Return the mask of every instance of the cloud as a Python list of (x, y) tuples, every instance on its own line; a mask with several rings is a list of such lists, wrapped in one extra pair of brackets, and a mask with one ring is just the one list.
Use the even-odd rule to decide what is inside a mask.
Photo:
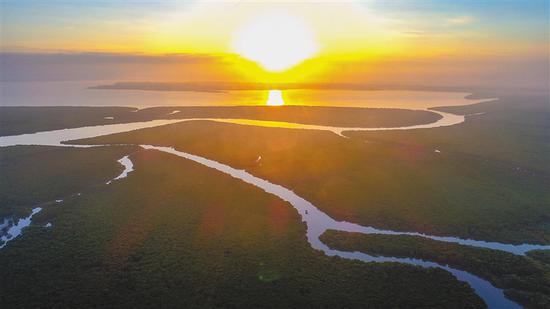
[(221, 54), (187, 54), (149, 55), (114, 53), (26, 53), (0, 52), (0, 81), (48, 81), (77, 80), (132, 79), (154, 79), (162, 77), (173, 79), (181, 79), (187, 77), (206, 78), (208, 74), (220, 77), (218, 71), (222, 68), (227, 55)]
[(455, 16), (457, 17), (453, 17), (446, 20), (448, 24), (455, 25), (459, 26), (464, 25), (470, 24), (474, 22), (475, 20), (473, 17), (469, 16)]
[(415, 37), (419, 37), (425, 35), (426, 35), (426, 31), (418, 30), (410, 30), (406, 31), (403, 31), (403, 34), (406, 36)]
[(6, 52), (0, 51), (0, 59), (1, 63), (14, 64), (25, 63), (36, 64), (51, 63), (64, 64), (102, 64), (117, 63), (117, 64), (126, 63), (197, 63), (213, 61), (222, 58), (223, 55), (183, 53), (177, 54), (155, 55), (136, 54), (124, 53), (94, 52), (75, 52), (53, 53), (27, 52)]

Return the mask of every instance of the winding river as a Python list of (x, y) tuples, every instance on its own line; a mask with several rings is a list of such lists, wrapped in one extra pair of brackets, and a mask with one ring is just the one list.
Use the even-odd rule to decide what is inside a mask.
[[(466, 116), (430, 110), (430, 111), (438, 114), (443, 117), (435, 122), (426, 124), (415, 125), (399, 127), (343, 127), (333, 126), (315, 125), (278, 121), (259, 120), (249, 119), (214, 118), (202, 118), (182, 119), (182, 121), (191, 121), (202, 120), (218, 122), (253, 126), (279, 128), (296, 129), (314, 130), (329, 131), (343, 137), (347, 137), (342, 133), (345, 131), (379, 131), (402, 130), (406, 130), (432, 128), (448, 126), (459, 124), (464, 122)], [(475, 116), (473, 114), (467, 116)]]
[(105, 135), (127, 132), (135, 130), (154, 127), (181, 122), (200, 121), (209, 121), (242, 125), (276, 128), (279, 128), (330, 131), (340, 136), (345, 137), (341, 132), (348, 131), (377, 131), (400, 130), (407, 130), (433, 128), (455, 125), (465, 122), (465, 116), (435, 111), (431, 111), (441, 115), (443, 117), (433, 123), (400, 127), (343, 127), (314, 125), (277, 121), (271, 121), (248, 119), (204, 118), (176, 119), (163, 119), (140, 122), (91, 126), (87, 126), (76, 128), (64, 129), (17, 135), (9, 136), (0, 136), (0, 147), (19, 145), (65, 146), (80, 147), (91, 147), (96, 145), (68, 145), (61, 143), (65, 141), (89, 138)]
[[(458, 238), (449, 236), (437, 236), (414, 232), (401, 232), (389, 230), (383, 230), (368, 226), (364, 226), (344, 221), (336, 221), (310, 203), (289, 189), (254, 176), (249, 173), (212, 160), (166, 147), (147, 145), (140, 145), (144, 149), (157, 150), (184, 158), (214, 169), (257, 187), (288, 202), (296, 209), (307, 226), (307, 240), (314, 249), (322, 251), (327, 255), (370, 262), (392, 262), (410, 264), (430, 268), (436, 267), (451, 272), (457, 279), (468, 283), (490, 308), (522, 308), (517, 304), (507, 299), (502, 290), (495, 287), (487, 281), (470, 273), (444, 265), (420, 259), (374, 256), (358, 252), (346, 252), (331, 249), (318, 239), (327, 229), (368, 234), (413, 235), (440, 241), (504, 251), (519, 255), (534, 249), (550, 249), (550, 246), (525, 244), (517, 245)], [(292, 123), (243, 119), (191, 119), (159, 120), (122, 124), (117, 124), (76, 128), (0, 137), (0, 146), (27, 145), (38, 145), (76, 147), (92, 147), (98, 145), (69, 145), (61, 143), (64, 141), (94, 137), (187, 121), (204, 120), (245, 125), (331, 131), (341, 136), (343, 131), (362, 130), (405, 130), (423, 128), (431, 128), (458, 124), (465, 121), (465, 117), (446, 113), (438, 112), (443, 118), (431, 124), (392, 128), (350, 128), (308, 125)], [(118, 161), (124, 166), (124, 171), (113, 180), (121, 179), (127, 176), (133, 169), (133, 164), (129, 157), (125, 156)], [(32, 216), (42, 209), (35, 208), (29, 217), (20, 219), (17, 225), (17, 235), (12, 235), (11, 240), (21, 233), (23, 228), (31, 224)], [(0, 248), (6, 246), (6, 241)]]
[(174, 148), (148, 145), (140, 145), (146, 149), (153, 149), (178, 156), (217, 170), (238, 179), (255, 186), (288, 202), (296, 209), (307, 226), (307, 240), (314, 249), (323, 251), (327, 256), (338, 256), (343, 258), (360, 260), (366, 262), (393, 262), (409, 264), (425, 267), (435, 267), (444, 269), (452, 273), (457, 279), (468, 283), (490, 308), (522, 308), (517, 304), (507, 299), (502, 290), (495, 287), (487, 281), (470, 273), (443, 265), (418, 259), (374, 256), (358, 252), (345, 252), (331, 249), (318, 238), (328, 229), (342, 231), (368, 233), (385, 233), (385, 231), (378, 230), (371, 227), (366, 227), (342, 221), (336, 221), (323, 212), (316, 208), (313, 204), (297, 195), (292, 191), (284, 187), (254, 176), (243, 170), (236, 169), (224, 164), (195, 155), (175, 150)]

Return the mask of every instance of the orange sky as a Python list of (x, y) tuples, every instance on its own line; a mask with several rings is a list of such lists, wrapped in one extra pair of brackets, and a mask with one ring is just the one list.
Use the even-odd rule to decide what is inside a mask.
[[(31, 54), (39, 56), (16, 60), (6, 69), (14, 69), (13, 79), (36, 70), (35, 76), (40, 76), (52, 62), (39, 54), (70, 55), (64, 60), (55, 55), (57, 75), (62, 79), (89, 66), (90, 76), (86, 79), (105, 78), (141, 80), (147, 78), (158, 80), (222, 80), (276, 82), (285, 81), (299, 82), (310, 81), (321, 82), (396, 83), (424, 82), (457, 83), (505, 78), (511, 84), (535, 79), (535, 83), (544, 85), (548, 75), (542, 71), (548, 62), (548, 3), (544, 1), (454, 1), (446, 0), (400, 1), (346, 1), (338, 3), (326, 3), (271, 1), (164, 1), (155, 2), (111, 1), (101, 2), (84, 0), (74, 4), (66, 1), (8, 0), (1, 3), (0, 50), (4, 53)], [(272, 42), (273, 33), (247, 39), (244, 50), (235, 47), (240, 34), (272, 14), (289, 16), (304, 25)], [(303, 52), (305, 61), (290, 61), (291, 67), (271, 73), (256, 47), (271, 44), (267, 49), (277, 55), (289, 50), (291, 56)], [(312, 35), (306, 40), (292, 34), (302, 28)], [(85, 60), (73, 60), (82, 53)], [(311, 41), (309, 45), (299, 47), (305, 41)], [(169, 55), (182, 54), (181, 59)], [(2, 79), (13, 78), (5, 74)]]

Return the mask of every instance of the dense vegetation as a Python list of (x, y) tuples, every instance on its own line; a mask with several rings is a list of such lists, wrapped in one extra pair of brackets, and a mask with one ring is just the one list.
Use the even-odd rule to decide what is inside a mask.
[[(119, 107), (28, 107), (20, 106), (14, 107), (0, 106), (0, 136), (13, 135), (60, 129), (78, 127), (90, 125), (98, 125), (134, 121), (136, 120), (131, 118), (136, 116), (132, 114), (133, 108)], [(105, 117), (114, 117), (113, 120), (103, 118)]]
[[(263, 106), (205, 107), (156, 107), (137, 110), (133, 108), (123, 107), (0, 107), (0, 136), (28, 133), (58, 129), (79, 127), (84, 126), (143, 121), (158, 119), (219, 118), (236, 118), (294, 122), (307, 124), (330, 125), (348, 127), (388, 127), (431, 123), (442, 117), (432, 112), (396, 109), (320, 107), (292, 106), (271, 107)], [(169, 114), (176, 110), (181, 112), (174, 114)], [(115, 119), (105, 119), (105, 117), (112, 117)]]
[(350, 132), (351, 139), (345, 139), (328, 132), (254, 127), (201, 121), (178, 124), (86, 140), (81, 143), (136, 143), (174, 146), (178, 149), (219, 161), (237, 168), (243, 168), (258, 176), (290, 188), (336, 219), (351, 221), (382, 228), (514, 243), (550, 243), (550, 174), (547, 169), (549, 146), (546, 97), (526, 97), (520, 99), (512, 97), (495, 103), (472, 105), (466, 112), (487, 111), (485, 115), (471, 116), (464, 124), (446, 128), (391, 132)]
[[(309, 247), (305, 238), (305, 227), (290, 205), (251, 186), (194, 163), (170, 155), (128, 147), (75, 148), (20, 146), (0, 149), (0, 215), (26, 216), (34, 205), (65, 197), (64, 201), (37, 214), (24, 234), (0, 250), (0, 303), (2, 307), (102, 307), (106, 306), (163, 307), (418, 307), (445, 308), (484, 307), (482, 302), (469, 287), (444, 271), (391, 263), (373, 264), (327, 257)], [(168, 145), (245, 169), (258, 176), (286, 186), (335, 218), (380, 227), (496, 241), (550, 243), (550, 172), (547, 155), (550, 150), (548, 96), (508, 96), (498, 102), (440, 109), (463, 114), (485, 112), (481, 115), (468, 116), (466, 124), (440, 129), (387, 132), (347, 132), (348, 140), (327, 132), (252, 127), (201, 121), (178, 124), (86, 140), (81, 143), (126, 143)], [(526, 257), (406, 236), (360, 235), (328, 231), (322, 239), (334, 248), (363, 251), (372, 254), (423, 258), (469, 271), (505, 289), (508, 296), (529, 307), (548, 307), (550, 296), (550, 252), (532, 250)], [(119, 121), (139, 121), (162, 117), (192, 117), (249, 118), (303, 122), (331, 121), (331, 112), (350, 124), (365, 118), (348, 116), (354, 109), (270, 109), (273, 119), (263, 118), (264, 109), (243, 108), (152, 108), (136, 112), (121, 108)], [(2, 134), (101, 123), (116, 110), (97, 111), (75, 121), (55, 119), (56, 107), (44, 115), (44, 123), (34, 124), (12, 113), (12, 122), (0, 123)], [(116, 160), (130, 152), (136, 169), (129, 177), (108, 185), (103, 184), (122, 170)], [(43, 228), (44, 222), (53, 222), (53, 228)], [(177, 115), (165, 116), (172, 110), (181, 110)]]
[[(337, 126), (348, 127), (395, 127), (429, 123), (439, 120), (441, 116), (432, 112), (416, 110), (373, 108), (331, 107), (301, 106), (237, 106), (233, 107), (208, 107), (176, 108), (181, 112), (167, 118), (237, 118), (263, 120), (292, 122), (306, 124)], [(157, 113), (161, 110), (169, 112), (175, 109), (159, 107), (141, 111), (144, 113), (148, 112)]]
[(550, 266), (550, 250), (534, 250), (527, 252), (527, 254), (528, 256), (541, 262)]
[(436, 147), (443, 152), (455, 152), (474, 157), (482, 161), (487, 160), (501, 165), (510, 169), (517, 169), (517, 173), (530, 174), (542, 174), (550, 178), (550, 166), (548, 156), (550, 152), (550, 98), (548, 93), (540, 94), (509, 95), (497, 101), (464, 106), (435, 108), (439, 110), (457, 114), (468, 115), (479, 113), (484, 114), (467, 116), (467, 121), (465, 125), (446, 127), (433, 130), (397, 131), (371, 132), (345, 132), (348, 136), (376, 143), (390, 143), (413, 147)]
[[(335, 231), (329, 230), (321, 236), (322, 241), (334, 249), (346, 251), (360, 251), (368, 254), (403, 257), (412, 257), (432, 261), (470, 272), (488, 280), (495, 286), (506, 289), (505, 293), (517, 301), (529, 307), (536, 308), (550, 308), (550, 265), (546, 265), (528, 256), (520, 256), (501, 251), (465, 246), (451, 243), (447, 243), (419, 237), (411, 236), (381, 235), (368, 235)], [(550, 251), (538, 251), (542, 253), (548, 254)]]
[(6, 216), (25, 217), (39, 204), (51, 202), (57, 199), (62, 199), (69, 195), (77, 194), (83, 188), (104, 183), (113, 178), (122, 171), (122, 167), (116, 160), (139, 148), (135, 147), (105, 147), (83, 148), (69, 148), (37, 146), (0, 147), (0, 219)]
[[(81, 196), (72, 197), (55, 207), (49, 207), (35, 217), (36, 225), (29, 227), (24, 234), (0, 251), (0, 303), (3, 308), (66, 307), (228, 307), (248, 308), (252, 307), (295, 308), (309, 307), (436, 308), (475, 308), (485, 306), (468, 286), (444, 271), (390, 263), (370, 264), (327, 257), (310, 248), (305, 238), (305, 226), (290, 205), (254, 187), (187, 160), (154, 151), (140, 151), (131, 155), (136, 169), (128, 177), (111, 184), (86, 188)], [(10, 176), (28, 172), (27, 165), (34, 158), (22, 155), (29, 150), (24, 147), (10, 149), (21, 152), (22, 156), (14, 156), (11, 161), (21, 160), (10, 172)], [(71, 155), (71, 149), (62, 148), (55, 155), (69, 165), (83, 163), (81, 159)], [(93, 178), (95, 168), (109, 169), (111, 165), (105, 162), (103, 167), (86, 165), (87, 170), (80, 172)], [(25, 194), (24, 183), (18, 181), (18, 194)], [(41, 228), (46, 219), (54, 224), (52, 228)], [(55, 177), (42, 185), (48, 186)], [(93, 149), (80, 150), (94, 153)], [(113, 151), (122, 151), (117, 147)]]

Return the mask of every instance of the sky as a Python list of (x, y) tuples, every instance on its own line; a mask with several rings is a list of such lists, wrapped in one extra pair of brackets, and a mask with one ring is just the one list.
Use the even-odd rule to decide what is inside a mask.
[[(470, 82), (507, 85), (524, 84), (528, 87), (548, 86), (549, 20), (549, 5), (547, 0), (499, 1), (485, 1), (417, 0), (317, 2), (311, 1), (154, 1), (89, 0), (73, 1), (0, 0), (0, 48), (3, 71), (2, 80), (16, 79), (26, 80), (34, 72), (34, 78), (70, 79), (72, 73), (83, 79), (122, 78), (136, 80), (147, 78), (174, 80), (316, 81), (333, 82), (386, 83), (391, 81), (404, 84), (413, 83), (422, 74), (421, 82), (464, 85)], [(273, 14), (289, 16), (306, 27), (315, 47), (282, 72), (270, 73), (269, 66), (235, 47), (239, 34)], [(299, 53), (300, 36), (288, 41), (257, 40), (248, 39), (260, 43), (252, 46), (274, 46), (276, 52)], [(88, 77), (84, 73), (86, 65), (93, 68)], [(58, 67), (57, 72), (47, 68), (52, 62)]]

